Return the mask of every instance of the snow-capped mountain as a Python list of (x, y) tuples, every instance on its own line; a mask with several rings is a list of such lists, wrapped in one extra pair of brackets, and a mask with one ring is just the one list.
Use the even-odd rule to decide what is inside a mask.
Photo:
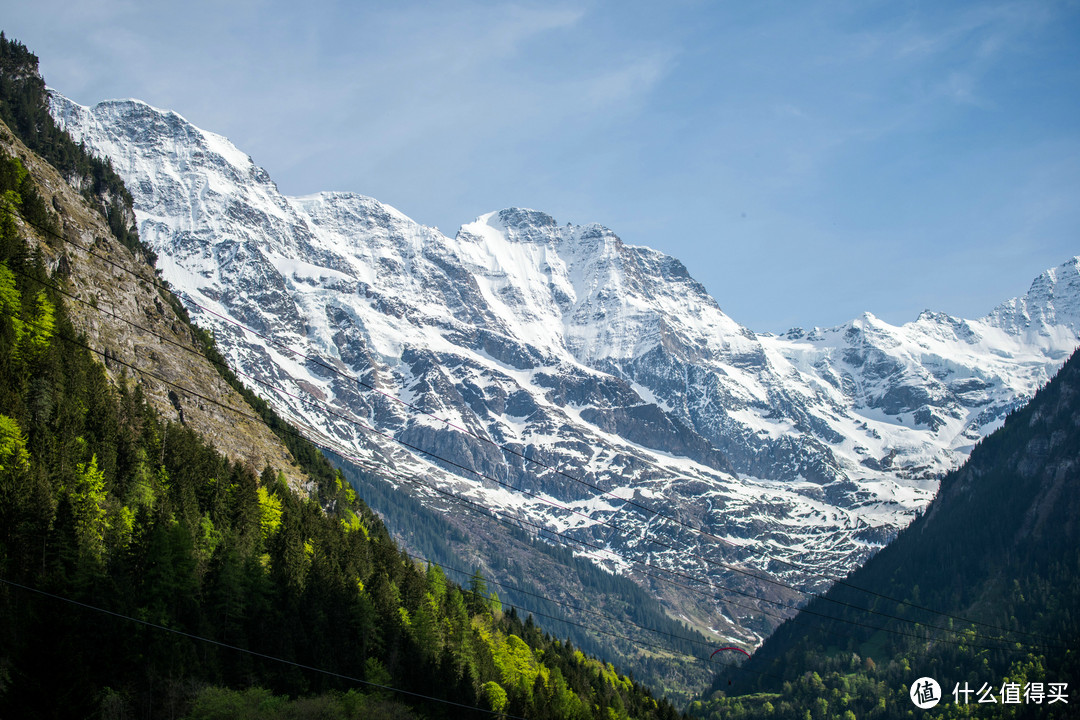
[(1042, 274), (1026, 296), (1006, 302), (979, 320), (966, 320), (929, 312), (898, 328), (867, 314), (840, 327), (757, 335), (726, 315), (679, 261), (649, 248), (627, 246), (606, 227), (561, 225), (545, 213), (514, 208), (483, 215), (448, 237), (371, 198), (339, 192), (292, 198), (281, 195), (267, 173), (226, 139), (138, 101), (110, 101), (88, 109), (54, 94), (53, 113), (71, 134), (111, 160), (133, 194), (141, 237), (157, 251), (163, 276), (186, 297), (196, 322), (214, 329), (220, 349), (251, 386), (287, 415), (363, 461), (424, 479), (418, 494), (433, 506), (454, 509), (440, 491), (467, 497), (520, 522), (578, 541), (575, 551), (644, 583), (699, 626), (753, 643), (785, 613), (767, 600), (797, 600), (799, 595), (741, 572), (748, 570), (806, 587), (822, 584), (820, 573), (844, 572), (875, 550), (932, 498), (941, 474), (961, 463), (973, 445), (1050, 377), (1080, 341), (1080, 256)]

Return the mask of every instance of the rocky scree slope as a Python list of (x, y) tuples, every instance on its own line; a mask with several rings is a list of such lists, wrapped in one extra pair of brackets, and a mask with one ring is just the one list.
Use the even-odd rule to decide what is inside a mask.
[(184, 423), (223, 449), (231, 460), (246, 463), (259, 472), (268, 465), (284, 473), (291, 487), (306, 493), (310, 479), (297, 465), (289, 451), (203, 355), (200, 342), (169, 302), (169, 295), (156, 289), (161, 282), (152, 269), (115, 240), (104, 218), (54, 168), (24, 146), (4, 124), (0, 122), (0, 150), (20, 159), (57, 215), (60, 237), (15, 218), (25, 237), (31, 239), (58, 280), (65, 281), (73, 323), (85, 334), (84, 342), (104, 359), (107, 371), (114, 382), (137, 383), (157, 412), (164, 418)]

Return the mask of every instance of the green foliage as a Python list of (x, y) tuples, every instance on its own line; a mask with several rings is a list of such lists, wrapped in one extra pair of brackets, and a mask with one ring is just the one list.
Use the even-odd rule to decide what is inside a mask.
[(250, 688), (240, 692), (211, 686), (203, 690), (197, 696), (186, 720), (351, 720), (360, 717), (370, 720), (403, 720), (416, 717), (407, 706), (378, 697), (363, 694), (354, 690), (343, 693), (334, 692), (319, 696), (292, 700), (287, 697), (275, 695), (262, 688)]
[(20, 317), (22, 306), (22, 296), (16, 285), (15, 276), (8, 267), (6, 263), (0, 262), (0, 330), (7, 339), (5, 357), (9, 362), (17, 360), (25, 333), (25, 324)]
[(15, 276), (8, 267), (6, 263), (1, 263), (0, 268), (0, 310), (9, 321), (17, 323), (16, 327), (22, 327), (17, 315), (21, 309), (21, 295), (16, 286)]
[(73, 482), (65, 490), (66, 497), (70, 505), (74, 531), (78, 541), (79, 551), (94, 560), (100, 561), (105, 550), (105, 534), (107, 529), (105, 504), (106, 500), (105, 481), (104, 474), (98, 467), (96, 454), (89, 463), (80, 463), (77, 467)]
[(0, 473), (14, 473), (27, 470), (29, 466), (29, 457), (26, 451), (26, 441), (17, 420), (0, 414)]
[(518, 635), (502, 633), (481, 615), (473, 620), (473, 625), (483, 642), (497, 671), (502, 685), (525, 697), (531, 696), (534, 685), (539, 678), (546, 686), (550, 674), (549, 670), (540, 663), (529, 646)]
[[(498, 586), (499, 601), (504, 607), (525, 606), (542, 618), (547, 633), (571, 639), (578, 648), (591, 655), (617, 658), (621, 671), (630, 672), (643, 684), (662, 689), (669, 697), (681, 699), (680, 688), (701, 686), (709, 680), (701, 663), (694, 658), (711, 643), (665, 614), (657, 601), (631, 580), (604, 572), (586, 559), (574, 556), (570, 549), (530, 537), (514, 527), (500, 530), (500, 546), (489, 546), (487, 558), (492, 574), (513, 587)], [(327, 453), (365, 500), (402, 539), (424, 559), (443, 565), (454, 580), (472, 588), (473, 577), (471, 555), (477, 542), (485, 542), (483, 534), (473, 542), (441, 514), (430, 511), (407, 494), (396, 491), (375, 473), (350, 465), (346, 459)], [(574, 617), (566, 608), (545, 598), (552, 590), (524, 561), (523, 552), (539, 567), (558, 565), (581, 590), (575, 594), (604, 609), (606, 619), (588, 613)], [(489, 598), (493, 583), (479, 577), (484, 583), (483, 591), (466, 596), (472, 605), (480, 597)], [(670, 655), (654, 651), (658, 636), (650, 630), (659, 632), (674, 652)], [(570, 615), (570, 623), (556, 619)]]
[(0, 210), (5, 213), (17, 213), (30, 223), (54, 232), (57, 228), (55, 219), (44, 203), (30, 174), (19, 158), (0, 153)]
[(35, 298), (33, 314), (24, 351), (32, 358), (40, 356), (49, 346), (55, 326), (55, 311), (45, 292), (38, 292)]
[(265, 487), (259, 487), (257, 491), (260, 511), (260, 524), (263, 540), (267, 541), (280, 529), (283, 512), (281, 500), (276, 496), (269, 493)]
[(497, 713), (503, 713), (507, 707), (508, 697), (505, 691), (497, 682), (489, 681), (483, 685), (480, 693), (487, 708)]

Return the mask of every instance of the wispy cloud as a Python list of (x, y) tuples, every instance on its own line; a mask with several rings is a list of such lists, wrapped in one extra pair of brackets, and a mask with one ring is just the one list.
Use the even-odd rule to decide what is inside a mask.
[(772, 267), (778, 283), (819, 289), (799, 305), (800, 325), (837, 320), (883, 305), (870, 298), (849, 310), (821, 311), (826, 303), (848, 307), (853, 291), (843, 277), (887, 262), (897, 273), (916, 272), (917, 256), (939, 246), (954, 248), (941, 262), (962, 258), (975, 241), (988, 248), (990, 234), (1016, 243), (1026, 236), (1076, 238), (1077, 215), (1068, 202), (1079, 180), (1066, 166), (1048, 163), (1042, 140), (1075, 149), (1080, 91), (1080, 6), (1063, 0), (896, 3), (885, 0), (823, 0), (811, 4), (557, 0), (404, 0), (395, 3), (259, 0), (168, 2), (161, 0), (39, 0), (5, 6), (4, 29), (40, 53), (49, 83), (83, 102), (130, 95), (179, 111), (195, 123), (227, 135), (268, 169), (286, 192), (344, 189), (370, 193), (444, 229), (507, 203), (534, 205), (567, 219), (633, 229), (629, 242), (654, 245), (682, 257), (736, 318), (761, 328), (769, 311), (743, 270), (755, 263)]

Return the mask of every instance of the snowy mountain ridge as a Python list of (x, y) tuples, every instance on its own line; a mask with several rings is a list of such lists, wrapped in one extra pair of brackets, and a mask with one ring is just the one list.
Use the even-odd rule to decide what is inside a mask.
[[(628, 246), (603, 225), (562, 226), (542, 212), (514, 208), (482, 215), (450, 238), (373, 199), (345, 192), (285, 198), (263, 170), (227, 140), (138, 101), (109, 101), (88, 109), (54, 94), (53, 114), (75, 138), (111, 160), (135, 197), (140, 234), (157, 252), (163, 276), (187, 298), (195, 321), (214, 329), (220, 347), (237, 370), (269, 385), (256, 387), (277, 409), (364, 460), (423, 476), (434, 486), (584, 543), (574, 550), (641, 582), (700, 627), (753, 644), (776, 622), (757, 611), (770, 605), (732, 597), (741, 589), (784, 601), (798, 597), (725, 569), (741, 565), (813, 587), (817, 572), (843, 572), (866, 557), (928, 502), (942, 473), (960, 464), (972, 446), (1050, 377), (1080, 341), (1080, 255), (1038, 277), (1029, 292), (972, 321), (929, 312), (897, 328), (867, 313), (839, 327), (757, 335), (727, 316), (679, 261), (649, 248)], [(708, 598), (675, 591), (656, 574), (673, 569), (709, 584)], [(449, 510), (445, 496), (420, 489), (425, 503)], [(368, 426), (444, 460), (370, 433)], [(803, 572), (770, 560), (793, 561)]]

